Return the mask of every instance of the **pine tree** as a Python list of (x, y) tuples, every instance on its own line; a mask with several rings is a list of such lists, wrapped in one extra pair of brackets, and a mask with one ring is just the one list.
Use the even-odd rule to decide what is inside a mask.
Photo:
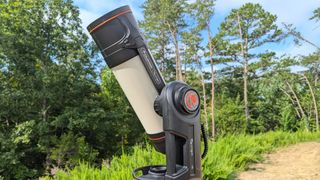
[(225, 42), (231, 51), (226, 51), (224, 55), (232, 58), (235, 63), (240, 63), (243, 68), (243, 92), (244, 110), (247, 123), (247, 127), (249, 124), (250, 114), (248, 96), (248, 81), (249, 65), (254, 58), (259, 56), (259, 54), (255, 54), (252, 50), (258, 48), (267, 43), (279, 42), (283, 38), (283, 34), (276, 24), (277, 16), (270, 13), (266, 11), (258, 4), (247, 3), (238, 9), (233, 9), (229, 15), (225, 19), (220, 26), (220, 35), (221, 39)]
[[(192, 16), (194, 16), (196, 20), (197, 24), (197, 28), (200, 30), (206, 30), (207, 32), (207, 39), (209, 50), (209, 58), (211, 70), (211, 121), (212, 125), (211, 128), (212, 134), (212, 138), (214, 138), (215, 134), (215, 71), (213, 59), (214, 52), (214, 48), (211, 41), (212, 37), (211, 33), (211, 18), (213, 17), (214, 13), (214, 0), (196, 0), (191, 6), (192, 11), (191, 12)], [(203, 85), (204, 87), (204, 83), (203, 81)]]
[[(174, 48), (175, 57), (175, 61), (176, 79), (179, 80), (183, 80), (182, 71), (180, 45), (182, 29), (186, 26), (184, 16), (186, 9), (186, 0), (162, 0), (158, 1), (154, 0), (147, 0), (142, 6), (145, 18), (145, 20), (141, 22), (142, 26), (151, 39), (156, 38), (160, 38), (156, 35), (161, 35), (162, 40), (165, 40), (165, 36), (169, 35), (169, 42), (173, 44)], [(163, 43), (162, 48), (166, 47)], [(167, 47), (171, 45), (169, 43)]]

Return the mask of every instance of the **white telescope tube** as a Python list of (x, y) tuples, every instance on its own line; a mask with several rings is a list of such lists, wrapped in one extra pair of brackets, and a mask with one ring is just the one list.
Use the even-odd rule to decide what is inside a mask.
[(125, 94), (147, 133), (148, 134), (157, 134), (163, 131), (162, 119), (154, 110), (153, 105), (155, 100), (158, 95), (158, 93), (153, 84), (139, 56), (136, 56), (131, 59), (111, 69), (114, 74)]
[(139, 119), (145, 130), (154, 144), (157, 150), (164, 153), (164, 143), (163, 120), (154, 110), (154, 101), (164, 87), (165, 83), (158, 69), (155, 64), (154, 60), (139, 30), (136, 22), (129, 7), (130, 6), (124, 6), (110, 12), (99, 18), (88, 26), (88, 30), (99, 48), (106, 62), (111, 69)]

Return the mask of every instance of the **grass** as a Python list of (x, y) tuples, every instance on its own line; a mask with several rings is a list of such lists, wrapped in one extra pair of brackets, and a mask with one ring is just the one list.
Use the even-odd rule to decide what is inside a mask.
[[(208, 155), (203, 161), (203, 171), (204, 179), (233, 179), (237, 173), (247, 168), (249, 163), (258, 162), (262, 160), (262, 154), (270, 152), (276, 148), (281, 147), (300, 142), (315, 140), (320, 140), (320, 133), (300, 132), (293, 133), (283, 132), (270, 132), (265, 134), (253, 135), (230, 135), (219, 139), (215, 142), (210, 142)], [(95, 168), (86, 163), (82, 163), (72, 170), (58, 171), (54, 179), (63, 180), (82, 180), (89, 179), (96, 180), (105, 179), (120, 180), (132, 179), (131, 172), (135, 168), (147, 165), (165, 164), (165, 156), (157, 152), (148, 144), (143, 150), (140, 146), (135, 146), (132, 155), (124, 154), (119, 157), (114, 157), (110, 163), (104, 163), (101, 168)], [(49, 177), (45, 177), (45, 179), (50, 179)]]
[(216, 143), (210, 145), (213, 147), (209, 149), (208, 157), (203, 161), (203, 169), (204, 179), (233, 179), (236, 173), (246, 169), (249, 163), (258, 162), (262, 160), (262, 154), (270, 152), (276, 148), (285, 146), (296, 143), (301, 142), (320, 139), (320, 133), (298, 132), (294, 133), (282, 132), (270, 132), (268, 133), (262, 134), (254, 136), (242, 135), (234, 135), (228, 136), (224, 138), (219, 139)]

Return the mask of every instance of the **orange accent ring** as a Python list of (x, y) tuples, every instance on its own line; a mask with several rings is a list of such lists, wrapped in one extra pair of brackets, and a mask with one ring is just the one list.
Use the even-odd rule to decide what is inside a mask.
[(161, 136), (163, 137), (155, 138), (150, 138), (150, 140), (154, 141), (161, 140), (165, 138), (165, 136)]
[(116, 15), (104, 21), (96, 26), (92, 29), (90, 30), (90, 34), (91, 33), (103, 25), (112, 20), (124, 14), (131, 12), (130, 8), (129, 10), (127, 10)]

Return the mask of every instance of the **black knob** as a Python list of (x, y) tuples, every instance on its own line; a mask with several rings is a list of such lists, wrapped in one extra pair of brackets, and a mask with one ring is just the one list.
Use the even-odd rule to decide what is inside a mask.
[(154, 109), (156, 113), (160, 116), (162, 116), (162, 109), (160, 101), (160, 96), (159, 96), (155, 99), (154, 104)]

